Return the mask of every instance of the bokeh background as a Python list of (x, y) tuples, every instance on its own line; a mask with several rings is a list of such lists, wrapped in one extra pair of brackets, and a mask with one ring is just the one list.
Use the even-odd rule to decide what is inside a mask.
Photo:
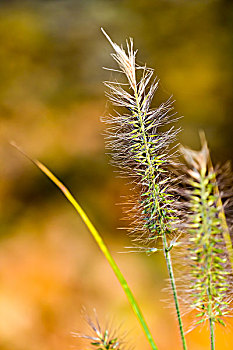
[[(112, 318), (117, 328), (122, 322), (122, 329), (128, 330), (129, 341), (139, 349), (150, 349), (117, 281), (80, 219), (56, 188), (27, 160), (8, 144), (12, 139), (32, 156), (41, 160), (63, 180), (72, 191), (100, 231), (139, 300), (160, 349), (180, 349), (178, 330), (173, 310), (168, 306), (166, 287), (166, 269), (162, 258), (158, 255), (148, 257), (141, 255), (117, 254), (131, 242), (124, 232), (116, 228), (123, 225), (121, 207), (116, 205), (127, 192), (123, 179), (116, 178), (104, 150), (103, 129), (100, 118), (110, 108), (106, 103), (102, 81), (110, 77), (111, 73), (103, 70), (101, 66), (112, 66), (110, 46), (100, 31), (102, 25), (117, 43), (124, 43), (128, 36), (135, 38), (135, 46), (139, 49), (138, 60), (154, 68), (161, 83), (154, 102), (155, 106), (172, 94), (176, 100), (176, 111), (185, 117), (178, 122), (182, 130), (179, 141), (191, 147), (199, 148), (198, 129), (205, 129), (214, 161), (218, 162), (233, 158), (232, 80), (233, 32), (233, 2), (229, 0), (222, 1), (174, 0), (94, 0), (20, 1), (0, 0), (0, 229), (0, 350), (58, 350), (87, 348), (80, 340), (71, 338), (70, 331), (86, 332), (87, 328), (81, 316), (81, 310), (84, 305), (90, 314), (95, 307), (102, 323)], [(207, 330), (203, 327), (188, 334), (187, 338), (191, 349), (202, 350), (210, 348)], [(232, 349), (232, 327), (229, 320), (229, 328), (217, 328), (216, 340), (218, 349)]]

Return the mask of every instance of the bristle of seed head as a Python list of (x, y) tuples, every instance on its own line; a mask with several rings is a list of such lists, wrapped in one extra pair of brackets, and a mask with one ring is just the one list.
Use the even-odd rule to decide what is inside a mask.
[(102, 32), (105, 36), (112, 46), (114, 46), (114, 44), (109, 36), (103, 28), (102, 26), (101, 29)]

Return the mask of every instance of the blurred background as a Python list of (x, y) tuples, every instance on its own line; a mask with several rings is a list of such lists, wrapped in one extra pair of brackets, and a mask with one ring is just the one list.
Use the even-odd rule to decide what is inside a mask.
[[(30, 155), (41, 160), (66, 183), (102, 234), (140, 303), (160, 350), (180, 349), (178, 330), (173, 310), (168, 307), (166, 284), (167, 275), (163, 259), (158, 255), (152, 256), (117, 254), (131, 243), (124, 231), (120, 230), (122, 213), (119, 203), (127, 191), (122, 179), (116, 178), (104, 150), (103, 127), (99, 118), (112, 108), (106, 103), (102, 81), (111, 78), (111, 73), (103, 70), (102, 66), (112, 67), (111, 48), (99, 29), (102, 25), (115, 41), (122, 44), (129, 35), (134, 38), (138, 61), (153, 67), (161, 82), (160, 87), (154, 101), (154, 107), (173, 94), (177, 113), (185, 117), (178, 122), (182, 130), (178, 141), (190, 147), (199, 148), (198, 129), (205, 129), (215, 163), (233, 159), (232, 114), (233, 2), (229, 0), (216, 1), (180, 0), (92, 0), (22, 1), (0, 0), (0, 226), (1, 230), (0, 259), (0, 350), (58, 350), (86, 348), (82, 341), (71, 337), (70, 332), (86, 332), (87, 328), (81, 316), (81, 310), (84, 305), (90, 314), (95, 307), (102, 323), (113, 318), (116, 328), (122, 323), (122, 329), (127, 330), (130, 343), (138, 349), (150, 349), (116, 279), (81, 220), (59, 192), (32, 164), (8, 144), (12, 139)], [(190, 349), (200, 350), (209, 349), (208, 333), (205, 326), (189, 333), (187, 337)], [(218, 349), (232, 349), (232, 324), (228, 328), (217, 328), (216, 341)], [(188, 316), (184, 323), (189, 323)]]

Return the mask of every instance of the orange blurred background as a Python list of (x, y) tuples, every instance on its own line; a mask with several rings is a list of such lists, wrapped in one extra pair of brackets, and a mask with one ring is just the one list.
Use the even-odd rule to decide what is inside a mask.
[[(45, 163), (72, 191), (103, 236), (138, 299), (160, 350), (181, 349), (177, 325), (173, 309), (166, 307), (173, 301), (162, 301), (168, 298), (165, 288), (167, 275), (163, 258), (159, 255), (149, 256), (117, 253), (131, 244), (124, 231), (116, 229), (121, 225), (121, 207), (116, 205), (127, 191), (124, 181), (116, 177), (104, 151), (103, 128), (99, 118), (108, 111), (102, 82), (112, 76), (109, 72), (102, 70), (102, 66), (112, 66), (111, 49), (100, 31), (102, 25), (115, 41), (122, 44), (129, 35), (134, 38), (138, 61), (153, 67), (161, 82), (154, 104), (167, 99), (172, 93), (176, 101), (176, 109), (179, 115), (184, 115), (179, 124), (182, 128), (179, 141), (191, 147), (199, 147), (198, 132), (201, 128), (205, 130), (215, 163), (233, 158), (232, 115), (232, 41), (233, 1), (124, 0), (120, 1), (108, 0), (7, 1), (0, 0), (0, 7), (0, 179), (0, 223), (1, 231), (0, 254), (0, 350), (49, 350), (82, 349), (86, 343), (71, 337), (70, 332), (87, 332), (87, 327), (81, 316), (81, 310), (84, 305), (90, 314), (95, 307), (103, 325), (106, 319), (113, 318), (116, 326), (123, 323), (122, 329), (129, 331), (128, 340), (138, 349), (150, 349), (116, 279), (81, 220), (59, 192), (32, 164), (8, 144), (12, 139), (29, 154)], [(187, 335), (190, 350), (202, 350), (210, 348), (206, 327), (199, 327)], [(218, 327), (216, 334), (216, 349), (221, 350), (232, 349), (232, 324), (226, 328)], [(184, 322), (188, 330), (189, 317), (185, 316)]]

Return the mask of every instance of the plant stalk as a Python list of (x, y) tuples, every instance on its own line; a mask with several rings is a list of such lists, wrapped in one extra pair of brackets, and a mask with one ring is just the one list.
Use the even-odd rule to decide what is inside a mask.
[(180, 312), (178, 299), (175, 281), (172, 264), (170, 253), (170, 251), (167, 245), (166, 235), (163, 230), (162, 238), (163, 240), (164, 251), (164, 255), (166, 260), (169, 277), (171, 284), (175, 305), (180, 332), (183, 348), (185, 350), (187, 350), (187, 346), (183, 329), (183, 326)]
[(210, 336), (211, 346), (211, 350), (215, 350), (215, 343), (214, 328), (214, 322), (212, 318), (209, 319), (210, 327)]
[[(207, 284), (208, 306), (208, 312), (210, 328), (210, 332), (211, 350), (215, 350), (214, 326), (213, 312), (212, 303), (212, 277), (211, 273), (212, 263), (212, 255), (208, 254), (207, 259)], [(204, 233), (208, 235), (208, 240), (210, 240), (211, 231), (209, 227), (208, 223), (210, 220), (208, 216), (208, 206), (207, 201), (205, 195), (206, 191), (205, 178), (203, 174), (205, 173), (205, 169), (202, 174), (201, 172), (201, 199), (203, 206), (204, 209), (202, 215), (203, 225), (204, 229)]]
[(102, 238), (82, 208), (75, 199), (71, 193), (59, 179), (45, 166), (41, 162), (32, 159), (25, 154), (19, 147), (14, 144), (11, 144), (15, 147), (30, 160), (58, 187), (80, 216), (83, 221), (92, 235), (111, 267), (125, 293), (132, 308), (150, 344), (152, 350), (158, 350), (158, 347), (157, 347), (150, 331), (143, 315), (137, 303), (133, 294), (120, 270), (107, 247)]

